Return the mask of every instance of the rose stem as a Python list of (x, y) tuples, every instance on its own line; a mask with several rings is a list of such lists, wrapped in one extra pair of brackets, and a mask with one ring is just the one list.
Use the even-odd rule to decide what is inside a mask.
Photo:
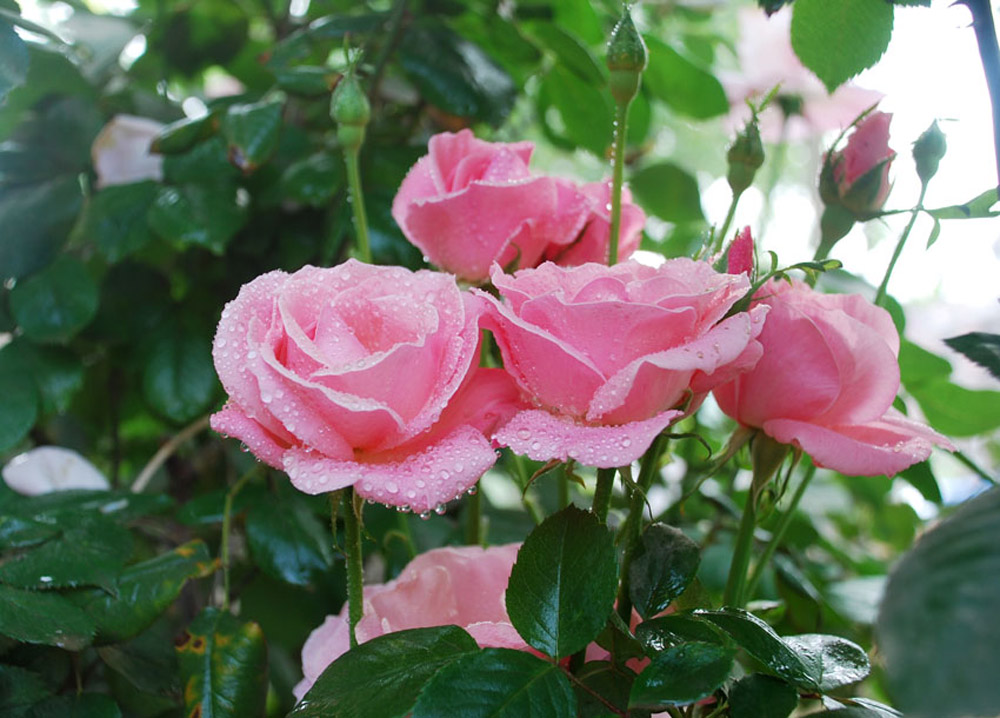
[(617, 610), (622, 619), (629, 626), (632, 610), (632, 604), (629, 592), (628, 575), (634, 552), (639, 543), (643, 527), (643, 513), (646, 495), (652, 483), (662, 452), (666, 445), (667, 438), (660, 433), (655, 439), (643, 457), (636, 487), (632, 488), (629, 512), (621, 532), (624, 545), (624, 550), (621, 568), (621, 578), (617, 601)]
[(595, 493), (593, 501), (592, 510), (602, 524), (606, 524), (611, 500), (616, 468), (598, 468), (597, 473), (597, 479)]
[(627, 130), (627, 121), (630, 103), (618, 103), (614, 128), (614, 146), (613, 153), (614, 157), (609, 246), (608, 265), (612, 266), (617, 262), (621, 219), (621, 203)]
[(466, 497), (466, 528), (465, 543), (468, 545), (483, 545), (482, 518), (482, 507), (481, 488), (478, 482), (475, 486), (475, 492)]
[(343, 492), (347, 581), (350, 648), (357, 647), (356, 627), (363, 616), (363, 563), (361, 539), (361, 521), (356, 508), (355, 494), (352, 487), (348, 487)]
[(210, 415), (206, 414), (182, 429), (162, 446), (147, 463), (131, 485), (131, 492), (140, 494), (146, 487), (162, 464), (183, 444), (197, 434), (209, 427)]
[(562, 470), (558, 474), (558, 481), (557, 486), (558, 490), (557, 505), (560, 510), (566, 507), (570, 504), (570, 488), (569, 481), (570, 463), (568, 462), (562, 466)]
[(804, 475), (791, 500), (790, 504), (782, 515), (772, 534), (772, 538), (763, 551), (746, 585), (746, 595), (752, 595), (765, 570), (767, 565), (783, 539), (785, 533), (789, 526), (801, 499), (805, 492), (806, 488), (815, 474), (817, 468), (811, 464), (806, 470)]
[(734, 218), (735, 212), (741, 197), (744, 191), (734, 192), (725, 220), (712, 246), (712, 254), (721, 250), (725, 243), (725, 239)]
[(917, 204), (912, 211), (910, 218), (898, 241), (882, 281), (877, 291), (875, 299), (875, 304), (879, 306), (883, 304), (887, 291), (887, 286), (897, 261), (919, 214), (923, 208), (923, 204), (927, 188), (926, 181), (922, 186)]
[(981, 61), (983, 66), (992, 109), (992, 121), (994, 133), (994, 145), (998, 175), (998, 196), (1000, 196), (1000, 51), (998, 47), (997, 36), (992, 14), (991, 3), (987, 0), (958, 0), (958, 4), (965, 4), (973, 16), (973, 25)]
[(224, 505), (220, 551), (220, 559), (223, 576), (223, 593), (221, 605), (222, 610), (228, 612), (230, 607), (230, 560), (229, 541), (233, 502), (235, 497), (248, 481), (259, 469), (261, 465), (256, 465), (242, 475), (227, 492)]
[(349, 201), (352, 207), (354, 221), (357, 237), (357, 249), (359, 258), (364, 262), (372, 263), (367, 219), (360, 177), (359, 162), (360, 147), (344, 148), (345, 159), (348, 173), (349, 189), (350, 194)]

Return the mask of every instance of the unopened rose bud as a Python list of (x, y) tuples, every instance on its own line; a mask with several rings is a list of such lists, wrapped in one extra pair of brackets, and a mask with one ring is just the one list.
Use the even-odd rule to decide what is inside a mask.
[(750, 227), (746, 226), (737, 235), (729, 247), (727, 258), (727, 274), (745, 274), (752, 277), (754, 266), (754, 244)]
[(752, 183), (756, 173), (763, 164), (765, 157), (758, 125), (756, 118), (752, 118), (738, 135), (728, 150), (727, 155), (728, 168), (727, 179), (734, 194), (739, 194), (746, 190)]
[(891, 114), (876, 111), (859, 123), (849, 137), (845, 149), (828, 153), (821, 176), (819, 193), (827, 205), (840, 205), (860, 221), (870, 219), (884, 204), (891, 188), (888, 176), (890, 165), (897, 154), (888, 145)]
[(633, 22), (627, 6), (623, 9), (623, 15), (613, 30), (608, 45), (606, 61), (610, 72), (609, 79), (609, 87), (612, 95), (617, 103), (627, 105), (637, 94), (642, 73), (646, 67), (648, 59), (647, 49)]
[(913, 155), (916, 165), (917, 174), (923, 184), (927, 184), (932, 177), (937, 173), (940, 161), (946, 153), (947, 145), (945, 136), (938, 126), (935, 120), (928, 129), (913, 143)]
[(331, 97), (331, 116), (337, 124), (337, 131), (338, 139), (344, 149), (359, 148), (364, 141), (365, 129), (370, 119), (371, 111), (370, 104), (353, 70), (351, 70), (340, 80)]

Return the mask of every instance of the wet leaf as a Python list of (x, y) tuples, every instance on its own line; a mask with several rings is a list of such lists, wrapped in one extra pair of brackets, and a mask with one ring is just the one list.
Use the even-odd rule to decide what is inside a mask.
[(54, 342), (65, 341), (77, 333), (93, 319), (98, 307), (98, 287), (81, 261), (65, 255), (59, 258), (44, 270), (18, 283), (10, 293), (10, 305), (12, 314), (26, 337), (39, 341)]
[(656, 709), (690, 704), (708, 697), (723, 684), (733, 667), (735, 653), (733, 649), (713, 643), (690, 642), (677, 645), (655, 656), (634, 681), (629, 698), (629, 707)]
[(94, 623), (91, 618), (63, 596), (53, 592), (29, 591), (0, 584), (0, 634), (25, 642), (55, 646), (75, 651), (90, 645), (95, 629)]
[(674, 598), (680, 595), (695, 576), (700, 562), (700, 550), (698, 545), (678, 529), (659, 523), (653, 523), (646, 528), (634, 553), (628, 576), (630, 596), (637, 611), (644, 618), (657, 614), (667, 608)]

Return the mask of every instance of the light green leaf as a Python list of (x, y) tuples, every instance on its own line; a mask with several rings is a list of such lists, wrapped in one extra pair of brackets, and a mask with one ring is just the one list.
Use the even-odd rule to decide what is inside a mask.
[(685, 170), (667, 161), (646, 166), (632, 176), (629, 185), (639, 204), (647, 211), (664, 220), (677, 223), (699, 222), (704, 220), (697, 180)]
[(667, 44), (654, 37), (646, 37), (649, 53), (649, 65), (643, 76), (643, 82), (654, 95), (680, 114), (697, 119), (706, 119), (726, 113), (729, 109), (729, 103), (721, 83), (711, 73), (688, 60)]

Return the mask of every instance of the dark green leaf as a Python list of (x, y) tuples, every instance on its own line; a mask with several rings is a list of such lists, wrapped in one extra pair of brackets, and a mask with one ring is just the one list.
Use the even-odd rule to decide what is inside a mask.
[[(155, 513), (163, 512), (173, 505), (173, 500), (168, 496), (161, 494), (136, 494), (125, 491), (115, 491), (84, 489), (75, 489), (53, 492), (32, 497), (18, 497), (11, 507), (11, 511), (21, 517), (36, 517), (40, 520), (49, 520), (58, 526), (62, 521), (62, 515), (98, 512), (102, 515), (113, 518), (120, 522)], [(76, 520), (74, 516), (69, 521)]]
[(280, 180), (283, 196), (292, 201), (315, 207), (322, 207), (330, 201), (336, 192), (342, 188), (345, 180), (343, 159), (330, 153), (321, 152), (309, 156), (308, 158), (292, 164), (284, 171)]
[(559, 134), (572, 144), (584, 148), (601, 157), (605, 155), (606, 149), (612, 144), (613, 120), (614, 116), (612, 102), (607, 92), (585, 82), (564, 67), (557, 65), (552, 67), (542, 80), (541, 92), (557, 112), (562, 124), (562, 130)]
[(646, 618), (662, 611), (678, 596), (682, 593), (696, 574), (700, 559), (700, 547), (678, 529), (659, 523), (653, 523), (646, 528), (634, 553), (629, 572), (629, 591), (634, 605), (641, 617)]
[(638, 202), (645, 210), (664, 220), (679, 223), (704, 221), (704, 216), (700, 202), (700, 194), (696, 179), (683, 169), (669, 162), (663, 162), (647, 166), (632, 176), (629, 185)]
[[(25, 437), (33, 426), (38, 415), (40, 401), (37, 389), (32, 381), (32, 376), (16, 366), (4, 366), (9, 362), (0, 362), (0, 396), (4, 397), (0, 405), (0, 451), (5, 451), (13, 447)], [(0, 357), (4, 356), (4, 352), (0, 349)]]
[(152, 695), (179, 695), (178, 665), (176, 653), (174, 649), (175, 627), (168, 621), (161, 621), (129, 641), (97, 647), (97, 652), (106, 665), (129, 681), (136, 689)]
[(974, 332), (950, 338), (944, 340), (949, 347), (965, 356), (972, 361), (988, 370), (995, 378), (1000, 379), (1000, 335), (978, 332)]
[(148, 214), (148, 224), (156, 234), (183, 247), (192, 246), (204, 248), (218, 255), (222, 254), (227, 244), (247, 220), (247, 209), (239, 203), (236, 191), (233, 187), (223, 184), (197, 185), (192, 184), (179, 187), (165, 187), (160, 190)]
[(543, 653), (560, 658), (582, 649), (602, 630), (612, 609), (617, 589), (617, 563), (611, 534), (593, 513), (570, 506), (544, 520), (524, 541), (512, 570), (506, 595), (506, 606), (511, 622), (525, 641)]
[(926, 210), (928, 214), (938, 220), (947, 219), (971, 219), (993, 217), (999, 215), (1000, 211), (993, 211), (992, 207), (997, 203), (997, 188), (991, 188), (965, 203), (937, 209)]
[(924, 535), (891, 572), (877, 625), (878, 643), (892, 695), (899, 707), (907, 716), (945, 718), (964, 716), (993, 716), (1000, 713), (1000, 694), (994, 677), (1000, 673), (1000, 623), (995, 620), (1000, 608), (1000, 489), (994, 488), (962, 505), (952, 516)]
[(146, 561), (129, 566), (120, 575), (115, 585), (116, 595), (98, 590), (79, 591), (71, 595), (73, 601), (91, 616), (96, 625), (98, 644), (116, 643), (136, 635), (144, 630), (174, 602), (188, 579), (209, 575), (216, 569), (202, 540), (195, 540)]
[(0, 550), (5, 550), (13, 548), (21, 548), (34, 545), (52, 538), (58, 534), (58, 528), (52, 524), (39, 522), (26, 518), (9, 515), (0, 515)]
[(245, 173), (250, 173), (266, 161), (277, 148), (282, 126), (283, 104), (276, 102), (261, 102), (250, 104), (239, 104), (230, 106), (221, 120), (221, 130), (228, 143), (230, 161)]
[(833, 718), (884, 718), (884, 714), (859, 706), (853, 706), (849, 707), (815, 713), (810, 714), (809, 718), (820, 718), (824, 717)]
[(945, 434), (954, 437), (971, 436), (988, 431), (1000, 426), (1000, 392), (983, 390), (977, 391), (964, 388), (942, 379), (921, 383), (916, 387), (908, 387), (909, 391), (917, 400), (924, 414), (932, 427)]
[(40, 184), (9, 188), (5, 187), (0, 194), (0, 224), (4, 229), (4, 236), (0, 246), (0, 276), (19, 278), (39, 270), (49, 263), (62, 243), (66, 240), (70, 228), (77, 215), (82, 200), (78, 180), (74, 177)]
[(660, 652), (673, 645), (692, 641), (727, 644), (727, 638), (710, 623), (695, 618), (686, 613), (673, 613), (642, 622), (636, 628), (636, 637), (649, 652)]
[[(635, 677), (635, 673), (625, 666), (616, 666), (610, 662), (596, 661), (586, 664), (577, 674), (577, 678), (584, 686), (574, 685), (578, 704), (578, 718), (610, 718), (624, 713), (628, 705), (629, 692)], [(598, 699), (595, 695), (618, 708), (619, 713), (612, 713), (606, 704)], [(640, 711), (633, 711), (630, 715), (634, 718), (640, 718)]]
[(649, 50), (649, 65), (643, 77), (643, 81), (655, 97), (663, 101), (676, 112), (697, 119), (706, 119), (726, 113), (729, 109), (729, 103), (721, 83), (710, 73), (685, 58), (664, 42), (654, 37), (646, 37)]
[(730, 710), (730, 718), (787, 718), (798, 704), (798, 695), (796, 690), (786, 682), (768, 675), (756, 673), (745, 677), (736, 682), (729, 694)]
[(227, 145), (223, 138), (217, 135), (196, 144), (189, 151), (178, 154), (166, 155), (162, 168), (166, 182), (178, 185), (207, 183), (216, 185), (223, 184), (228, 187), (231, 180), (235, 181), (240, 175), (237, 169), (229, 162)]
[(10, 293), (10, 305), (12, 314), (27, 337), (40, 341), (66, 341), (92, 320), (98, 308), (98, 294), (97, 285), (81, 262), (64, 254), (43, 271), (19, 282)]
[(104, 188), (92, 197), (85, 207), (81, 221), (73, 233), (83, 239), (94, 243), (110, 263), (118, 262), (145, 246), (152, 237), (147, 222), (147, 214), (156, 196), (158, 185), (150, 180), (131, 184), (115, 185)]
[(180, 322), (168, 322), (154, 339), (143, 373), (143, 394), (152, 407), (167, 418), (179, 423), (192, 420), (207, 408), (212, 400), (216, 385), (216, 377), (212, 360), (210, 339)]
[(399, 718), (409, 713), (422, 688), (438, 671), (461, 655), (477, 651), (476, 642), (464, 631), (454, 625), (400, 631), (377, 637), (340, 656), (323, 672), (303, 699), (290, 714), (289, 718), (370, 718), (377, 707), (379, 718)]
[(310, 507), (296, 497), (290, 496), (282, 501), (256, 504), (248, 512), (246, 522), (247, 540), (255, 563), (268, 575), (295, 585), (308, 585), (329, 571), (333, 563), (333, 555), (328, 527), (315, 516)]
[(0, 18), (0, 102), (2, 102), (10, 90), (23, 84), (27, 78), (29, 63), (29, 54), (24, 43), (14, 30), (12, 26)]
[(218, 718), (263, 718), (267, 691), (267, 648), (261, 628), (255, 622), (245, 622), (229, 613), (211, 607), (205, 609), (192, 622), (176, 646), (183, 687), (185, 715)]
[(38, 704), (27, 714), (26, 718), (121, 718), (121, 711), (110, 696), (96, 693), (84, 693), (76, 696), (54, 696)]
[(543, 661), (527, 652), (498, 648), (491, 648), (461, 656), (438, 671), (424, 688), (411, 714), (412, 718), (435, 718), (447, 716), (461, 716), (465, 718), (574, 718), (576, 714), (576, 699), (569, 681), (558, 666)]
[(803, 690), (812, 691), (819, 689), (822, 673), (822, 665), (820, 656), (813, 653), (799, 653), (787, 644), (765, 623), (751, 613), (738, 609), (729, 608), (716, 611), (696, 611), (696, 615), (711, 622), (726, 632), (748, 653), (768, 668), (771, 672)]
[(575, 36), (556, 24), (548, 23), (541, 23), (532, 27), (531, 34), (535, 37), (549, 50), (555, 54), (561, 64), (584, 82), (595, 87), (601, 87), (607, 82), (607, 71), (604, 65), (599, 63), (583, 43)]
[(12, 586), (23, 588), (50, 588), (84, 586), (98, 586), (109, 588), (132, 552), (132, 538), (130, 532), (113, 520), (98, 513), (63, 514), (56, 525), (60, 532), (56, 537), (29, 550), (21, 556), (6, 562), (0, 567), (0, 581)]
[(429, 23), (411, 26), (404, 35), (398, 51), (401, 64), (404, 70), (428, 102), (453, 115), (474, 118), (496, 126), (502, 123), (512, 109), (517, 93), (516, 87), (508, 74), (477, 46), (453, 33), (442, 25)]
[(800, 657), (817, 656), (821, 667), (820, 691), (827, 692), (860, 681), (870, 673), (870, 665), (867, 655), (861, 647), (854, 643), (838, 636), (819, 634), (802, 634), (785, 638), (784, 642), (794, 650)]
[(940, 505), (943, 500), (937, 480), (931, 468), (929, 461), (924, 461), (910, 466), (899, 475), (920, 492), (924, 499)]
[(15, 374), (20, 372), (22, 376), (31, 377), (38, 389), (43, 413), (63, 413), (69, 408), (70, 402), (83, 385), (84, 368), (80, 359), (70, 351), (62, 347), (37, 345), (22, 339), (17, 339), (0, 349), (0, 374)]
[(25, 642), (56, 646), (77, 652), (91, 643), (96, 628), (91, 618), (63, 596), (53, 592), (28, 591), (0, 584), (0, 634)]
[(164, 58), (171, 69), (189, 77), (209, 65), (224, 65), (235, 57), (247, 41), (249, 20), (246, 12), (236, 4), (219, 0), (202, 0), (196, 4), (172, 5), (169, 12), (165, 10), (153, 25), (152, 30), (149, 34), (149, 52)]
[(340, 76), (329, 68), (321, 66), (299, 66), (286, 69), (279, 69), (274, 72), (278, 86), (290, 93), (306, 96), (312, 96), (329, 95)]
[(836, 3), (825, 0), (797, 0), (794, 5), (791, 33), (793, 49), (803, 64), (815, 73), (831, 93), (839, 86), (862, 71), (874, 65), (885, 51), (891, 37), (893, 25), (893, 6), (881, 0), (840, 0)]
[(213, 114), (207, 114), (201, 117), (182, 119), (165, 126), (151, 144), (151, 150), (156, 153), (165, 154), (173, 154), (187, 151), (193, 147), (196, 143), (208, 138), (218, 129), (218, 119)]
[(723, 684), (733, 667), (735, 653), (733, 649), (714, 643), (690, 642), (672, 647), (654, 657), (634, 681), (629, 698), (629, 707), (657, 709), (694, 703), (709, 696)]
[(46, 687), (41, 675), (17, 666), (0, 664), (0, 714), (8, 718), (23, 718), (33, 705), (50, 695), (50, 690)]

